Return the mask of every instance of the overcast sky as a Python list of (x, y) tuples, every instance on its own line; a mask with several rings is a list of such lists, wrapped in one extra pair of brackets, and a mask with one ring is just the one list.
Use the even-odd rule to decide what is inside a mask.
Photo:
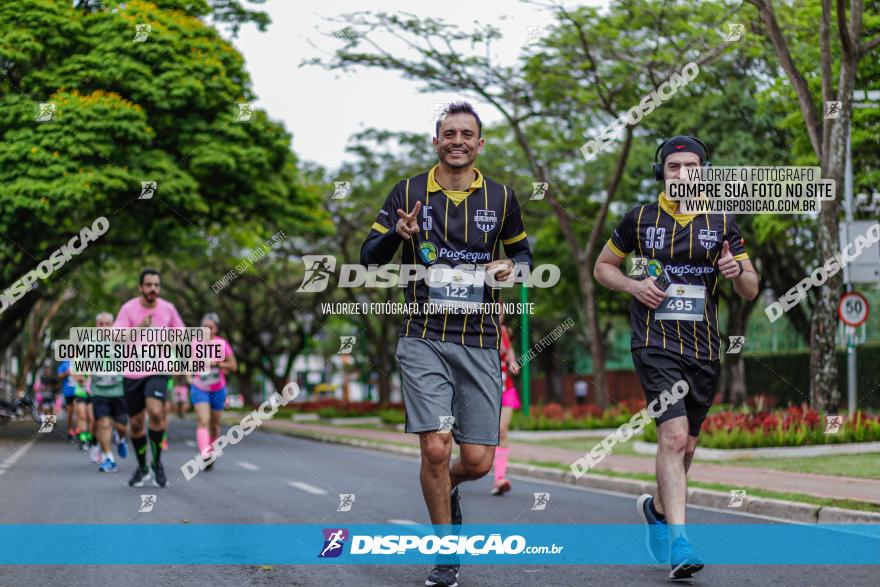
[[(531, 28), (547, 26), (551, 21), (549, 14), (538, 7), (515, 0), (474, 1), (446, 0), (440, 3), (408, 0), (376, 0), (369, 2), (350, 0), (323, 0), (318, 3), (293, 0), (268, 0), (262, 9), (269, 13), (273, 22), (263, 34), (251, 26), (244, 28), (233, 42), (244, 55), (260, 108), (265, 109), (273, 119), (280, 120), (294, 136), (293, 149), (300, 158), (317, 162), (333, 169), (342, 161), (347, 140), (354, 132), (370, 127), (397, 131), (432, 132), (434, 103), (445, 103), (462, 97), (451, 93), (419, 93), (419, 83), (404, 79), (396, 73), (372, 69), (359, 69), (352, 73), (329, 72), (315, 66), (298, 67), (303, 59), (330, 55), (342, 42), (326, 35), (342, 27), (323, 19), (359, 11), (386, 12), (408, 11), (422, 17), (442, 18), (453, 25), (471, 30), (482, 24), (492, 24), (502, 29), (505, 38), (495, 45), (498, 60), (511, 64), (527, 46)], [(498, 122), (499, 118), (487, 105), (471, 100), (486, 123)], [(593, 0), (581, 4), (607, 4)]]

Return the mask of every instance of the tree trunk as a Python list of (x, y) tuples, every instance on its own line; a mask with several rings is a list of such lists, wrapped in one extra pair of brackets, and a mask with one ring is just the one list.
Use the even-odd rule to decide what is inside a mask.
[[(748, 348), (748, 340), (746, 338), (743, 349), (740, 353), (726, 354), (721, 357), (723, 362), (722, 395), (726, 401), (736, 406), (744, 405), (746, 398), (746, 387), (744, 361), (741, 353)], [(748, 302), (734, 293), (728, 302), (728, 315), (726, 335), (731, 336), (745, 336), (748, 317), (756, 302)], [(727, 346), (722, 338), (722, 352), (726, 351)]]
[(27, 376), (35, 362), (44, 336), (50, 322), (58, 312), (63, 304), (74, 297), (76, 293), (71, 289), (67, 289), (50, 305), (44, 316), (40, 316), (44, 305), (44, 299), (39, 297), (34, 304), (29, 318), (31, 322), (31, 327), (27, 343), (22, 345), (25, 349), (21, 362), (15, 388), (20, 396), (25, 392)]
[(280, 393), (284, 387), (288, 382), (287, 378), (283, 376), (279, 376), (272, 374), (271, 380), (275, 389), (275, 392)]
[(5, 309), (0, 315), (0, 353), (5, 352), (6, 350), (26, 327), (26, 320), (37, 300), (40, 299), (36, 289), (34, 289), (18, 300), (11, 306)]
[[(537, 356), (539, 366), (545, 380), (544, 394), (541, 399), (541, 403), (545, 404), (553, 402), (561, 404), (563, 399), (562, 392), (559, 380), (559, 370), (557, 356), (557, 348), (555, 342), (545, 347)], [(530, 401), (534, 407), (537, 398), (533, 395)]]
[(592, 360), (593, 386), (595, 401), (597, 406), (603, 409), (607, 406), (610, 393), (607, 383), (607, 374), (605, 366), (605, 344), (596, 310), (595, 299), (595, 286), (589, 267), (586, 263), (579, 263), (578, 276), (581, 290), (584, 298), (583, 302), (587, 324), (587, 328)]
[[(838, 219), (840, 199), (843, 193), (847, 141), (850, 130), (852, 110), (852, 95), (857, 60), (844, 54), (841, 59), (840, 82), (837, 99), (844, 102), (837, 119), (831, 128), (829, 147), (821, 159), (823, 176), (835, 182), (837, 196), (834, 200), (822, 202), (817, 238), (818, 263), (822, 263), (836, 254), (839, 248), (839, 228)], [(811, 402), (813, 407), (820, 410), (837, 411), (841, 398), (838, 380), (836, 353), (837, 308), (842, 282), (842, 272), (839, 272), (818, 289), (811, 322)]]
[(391, 374), (393, 369), (391, 357), (386, 345), (380, 345), (377, 350), (377, 359), (381, 370), (378, 379), (379, 395), (378, 399), (380, 404), (390, 403), (392, 387), (391, 382)]
[(610, 205), (620, 184), (632, 144), (633, 127), (627, 125), (623, 144), (618, 154), (614, 171), (607, 186), (605, 198), (599, 211), (594, 226), (582, 253), (576, 257), (580, 260), (579, 267), (579, 277), (586, 304), (586, 314), (590, 336), (591, 353), (593, 358), (593, 378), (597, 406), (604, 409), (610, 400), (611, 392), (607, 384), (605, 341), (596, 311), (595, 285), (592, 274), (592, 269), (597, 252), (604, 243), (600, 243), (600, 237)]
[(37, 350), (37, 342), (39, 334), (39, 326), (40, 322), (37, 315), (42, 311), (43, 302), (43, 298), (37, 300), (33, 307), (29, 320), (31, 324), (29, 335), (26, 343), (22, 345), (25, 349), (19, 365), (19, 371), (16, 379), (15, 388), (20, 397), (25, 391), (27, 374), (29, 373), (34, 362)]
[(252, 379), (249, 377), (237, 376), (236, 379), (238, 383), (240, 391), (247, 405), (252, 406), (258, 405), (263, 399), (254, 397), (254, 388)]
[[(847, 22), (844, 1), (836, 2), (837, 36), (840, 44), (838, 84), (836, 101), (843, 102), (836, 119), (825, 117), (821, 119), (808, 83), (793, 61), (770, 0), (747, 0), (758, 9), (780, 63), (797, 95), (806, 130), (822, 171), (822, 178), (834, 180), (837, 195), (835, 199), (822, 202), (816, 238), (818, 262), (822, 264), (837, 253), (839, 239), (838, 226), (839, 201), (842, 193), (847, 139), (849, 135), (853, 107), (852, 97), (859, 60), (877, 47), (880, 42), (875, 39), (862, 44), (862, 18), (864, 6), (862, 2), (850, 2), (850, 20)], [(811, 345), (810, 380), (810, 394), (812, 406), (817, 409), (836, 410), (840, 402), (840, 391), (837, 385), (837, 368), (835, 352), (836, 332), (836, 310), (842, 277), (839, 273), (818, 287), (814, 287), (816, 301), (812, 308), (810, 332)], [(822, 72), (822, 99), (830, 98), (833, 87), (829, 30), (833, 9), (830, 0), (822, 2), (822, 19), (819, 31)]]

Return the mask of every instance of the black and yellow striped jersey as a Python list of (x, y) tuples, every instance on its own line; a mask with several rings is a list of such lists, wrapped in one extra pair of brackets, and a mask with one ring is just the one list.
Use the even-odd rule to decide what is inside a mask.
[[(501, 258), (500, 246), (513, 262), (531, 264), (531, 256), (518, 202), (513, 190), (484, 176), (475, 168), (475, 179), (466, 191), (445, 190), (435, 179), (436, 166), (429, 171), (399, 182), (390, 192), (378, 214), (361, 252), (361, 263), (367, 265), (388, 263), (402, 242), (402, 264), (419, 264), (428, 267), (435, 264), (453, 267), (464, 265), (482, 265)], [(499, 323), (497, 314), (445, 311), (405, 316), (399, 335), (407, 337), (418, 337), (485, 348), (499, 348)], [(418, 200), (422, 203), (418, 216), (420, 230), (410, 241), (405, 241), (394, 231), (398, 218), (397, 209), (411, 212)], [(434, 300), (424, 279), (410, 282), (405, 288), (405, 302), (424, 304)], [(485, 285), (482, 292), (482, 304), (499, 302), (499, 290)]]
[[(743, 239), (733, 217), (725, 214), (680, 214), (675, 212), (676, 204), (661, 193), (656, 203), (638, 206), (627, 212), (606, 244), (613, 253), (623, 258), (631, 253), (637, 257), (643, 257), (648, 268), (663, 266), (671, 281), (666, 300), (657, 310), (652, 310), (634, 298), (630, 305), (631, 348), (658, 347), (701, 360), (719, 360), (721, 353), (721, 338), (718, 321), (719, 273), (716, 263), (726, 239), (736, 260), (748, 259)], [(702, 291), (702, 299), (685, 297), (693, 294)], [(670, 318), (681, 316), (691, 318), (682, 320)], [(690, 315), (685, 312), (692, 308), (697, 311)]]

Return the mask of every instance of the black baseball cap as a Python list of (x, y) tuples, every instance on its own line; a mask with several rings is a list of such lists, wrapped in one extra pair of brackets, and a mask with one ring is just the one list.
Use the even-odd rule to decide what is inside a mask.
[(688, 152), (696, 154), (700, 157), (701, 162), (704, 163), (708, 158), (708, 153), (701, 143), (688, 136), (674, 136), (663, 144), (660, 153), (660, 157), (659, 161), (661, 165), (665, 163), (665, 159), (672, 153), (684, 152)]

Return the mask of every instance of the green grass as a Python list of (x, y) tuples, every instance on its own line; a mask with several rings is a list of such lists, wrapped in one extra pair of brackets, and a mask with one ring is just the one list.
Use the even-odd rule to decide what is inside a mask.
[[(730, 489), (745, 489), (749, 495), (756, 497), (762, 497), (811, 504), (826, 507), (834, 507), (847, 509), (880, 513), (880, 505), (858, 501), (824, 498), (803, 494), (770, 491), (758, 488), (743, 486), (729, 486), (720, 484), (692, 481), (688, 480), (688, 486), (729, 493)], [(644, 473), (632, 473), (613, 471), (605, 469), (592, 470), (590, 474), (655, 482), (655, 475)], [(525, 464), (547, 467), (570, 471), (570, 466), (558, 462), (534, 461), (525, 461)]]
[(383, 445), (389, 445), (400, 446), (408, 448), (418, 448), (411, 443), (392, 441), (377, 441), (372, 439), (360, 438), (348, 436), (327, 434), (301, 430), (283, 430), (277, 429), (271, 431), (297, 437), (303, 437), (318, 440), (328, 440), (332, 442), (344, 442), (354, 440), (375, 444), (378, 446)]
[(745, 460), (725, 461), (723, 464), (796, 472), (875, 479), (880, 479), (880, 454), (858, 454), (856, 455), (841, 455), (795, 458), (753, 459)]
[[(568, 439), (534, 440), (527, 441), (527, 444), (538, 446), (548, 446), (576, 451), (583, 454), (590, 451), (592, 447), (599, 443), (601, 439), (600, 437), (590, 438)], [(613, 454), (617, 455), (638, 456), (648, 458), (653, 458), (653, 455), (641, 455), (634, 452), (634, 442), (640, 438), (631, 439), (631, 440), (625, 443), (618, 443), (613, 448)], [(514, 440), (514, 442), (520, 443), (525, 441), (518, 440)]]
[[(728, 461), (714, 461), (698, 459), (696, 462), (735, 466), (745, 466), (783, 471), (874, 479), (880, 479), (880, 455), (875, 454), (841, 455), (832, 455), (812, 457), (732, 460)], [(527, 444), (541, 446), (550, 446), (582, 452), (588, 452), (599, 440), (591, 438), (581, 439), (560, 439), (531, 441)], [(633, 456), (654, 459), (653, 455), (645, 455), (634, 453), (634, 438), (631, 442), (617, 444), (613, 448), (613, 454)]]

